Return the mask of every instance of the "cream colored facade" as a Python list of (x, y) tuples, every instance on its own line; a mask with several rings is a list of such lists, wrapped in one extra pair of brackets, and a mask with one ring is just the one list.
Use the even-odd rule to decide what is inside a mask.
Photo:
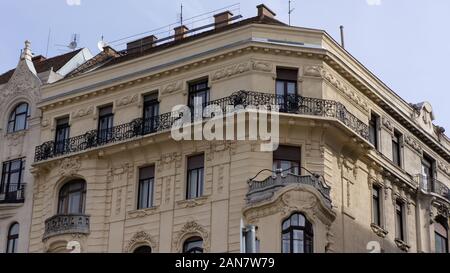
[[(367, 252), (368, 242), (377, 241), (384, 252), (435, 252), (435, 217), (442, 214), (448, 225), (450, 200), (438, 195), (421, 190), (418, 177), (424, 153), (435, 160), (435, 178), (450, 188), (450, 141), (432, 122), (432, 108), (426, 103), (413, 107), (400, 98), (344, 50), (325, 31), (262, 23), (237, 24), (227, 30), (184, 42), (150, 54), (69, 78), (42, 88), (42, 100), (38, 106), (41, 111), (41, 144), (55, 139), (56, 119), (70, 116), (70, 136), (75, 137), (97, 129), (99, 107), (113, 104), (114, 126), (128, 123), (143, 116), (143, 95), (157, 91), (161, 114), (170, 112), (173, 106), (187, 104), (189, 82), (204, 78), (208, 79), (211, 100), (227, 97), (240, 90), (251, 90), (274, 95), (277, 68), (298, 68), (298, 95), (339, 102), (357, 119), (367, 126), (372, 112), (380, 116), (378, 152), (362, 134), (353, 122), (346, 123), (338, 117), (318, 115), (314, 113), (280, 113), (280, 144), (301, 147), (301, 167), (321, 175), (330, 189), (331, 207), (316, 187), (300, 183), (287, 184), (266, 197), (249, 203), (246, 198), (249, 188), (248, 180), (264, 169), (272, 169), (273, 153), (259, 151), (259, 141), (174, 141), (167, 130), (37, 161), (32, 165), (35, 178), (29, 252), (64, 251), (68, 241), (80, 241), (81, 252), (133, 252), (138, 246), (149, 245), (153, 252), (181, 252), (185, 240), (192, 236), (201, 236), (205, 252), (243, 252), (242, 228), (250, 224), (257, 226), (257, 237), (260, 243), (260, 252), (281, 252), (281, 226), (284, 219), (295, 212), (301, 212), (312, 223), (314, 232), (314, 252)], [(74, 179), (83, 179), (86, 183), (85, 213), (88, 217), (88, 232), (68, 229), (62, 225), (46, 229), (46, 221), (58, 214), (58, 199), (60, 188)], [(204, 194), (201, 198), (186, 200), (187, 157), (204, 152)], [(152, 208), (137, 210), (139, 167), (155, 165), (154, 203)], [(381, 225), (372, 225), (372, 185), (381, 187)], [(396, 241), (395, 204), (398, 199), (405, 204), (404, 223), (405, 239)], [(401, 168), (392, 163), (392, 138), (395, 131), (401, 133)], [(272, 17), (271, 12), (264, 10), (262, 17)]]

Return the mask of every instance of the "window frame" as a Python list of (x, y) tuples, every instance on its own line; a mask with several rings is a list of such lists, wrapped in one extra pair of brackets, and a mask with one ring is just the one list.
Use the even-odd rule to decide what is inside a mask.
[[(11, 183), (11, 175), (17, 173), (18, 173), (18, 181), (17, 183), (13, 183), (13, 185), (17, 185), (17, 187), (16, 192), (20, 190), (20, 186), (23, 185), (23, 179), (26, 162), (24, 157), (12, 160), (3, 162), (2, 165), (2, 170), (0, 182), (0, 193), (8, 194), (12, 193), (14, 193), (10, 191)], [(19, 168), (12, 170), (12, 166), (14, 162), (19, 162), (20, 160), (20, 164)]]
[[(207, 103), (209, 103), (210, 99), (210, 94), (209, 79), (207, 78), (201, 78), (203, 79), (194, 80), (188, 83), (188, 102), (187, 106), (192, 109), (194, 108), (195, 102), (196, 94), (205, 93), (205, 95), (200, 96), (206, 100), (202, 102), (202, 109), (204, 108)], [(201, 85), (205, 85), (205, 87), (201, 88), (198, 87)]]
[[(198, 236), (193, 236), (188, 238), (183, 242), (182, 249), (183, 253), (190, 253), (188, 254), (197, 253), (204, 253), (204, 246), (203, 248), (204, 241), (202, 237)], [(202, 246), (200, 247), (197, 246), (188, 248), (188, 244), (197, 243), (200, 242)]]
[[(153, 165), (147, 165), (149, 166), (140, 167), (138, 171), (139, 176), (138, 183), (137, 207), (138, 210), (146, 209), (154, 207), (154, 202), (155, 180), (155, 166)], [(146, 206), (141, 206), (142, 204), (141, 194), (142, 192), (142, 187), (144, 183), (148, 183), (147, 203)], [(152, 168), (152, 173), (153, 174), (148, 177), (142, 178), (141, 173), (142, 169), (143, 170), (147, 168)]]
[[(70, 139), (70, 118), (68, 117), (64, 117), (56, 119), (55, 138), (55, 153), (59, 154), (65, 152), (67, 148), (68, 144), (69, 143), (65, 143)], [(64, 138), (60, 139), (59, 140), (60, 132), (63, 132), (64, 136)], [(67, 122), (61, 123), (60, 122), (64, 121), (67, 120)]]
[[(205, 180), (205, 157), (204, 152), (200, 154), (192, 155), (187, 157), (187, 164), (186, 191), (186, 200), (191, 200), (195, 199), (200, 198), (204, 196)], [(203, 158), (201, 167), (191, 168), (189, 166), (191, 158), (192, 159), (196, 157), (201, 157)], [(195, 194), (191, 194), (192, 188), (191, 190), (192, 184), (191, 178), (193, 172), (196, 172), (196, 190)]]
[[(383, 226), (382, 207), (383, 209), (382, 202), (383, 198), (382, 197), (382, 187), (379, 185), (376, 184), (372, 185), (371, 193), (372, 209), (372, 224), (382, 228)], [(377, 215), (375, 215), (375, 207), (377, 210)], [(375, 191), (377, 194), (377, 196), (374, 195)], [(377, 206), (374, 205), (375, 201), (377, 204)]]
[[(392, 137), (392, 161), (394, 164), (395, 165), (401, 168), (402, 168), (402, 158), (403, 160), (402, 151), (402, 139), (403, 135), (399, 132), (400, 131), (394, 130), (394, 134)], [(396, 157), (396, 153), (397, 155), (397, 160)]]
[[(97, 134), (98, 142), (101, 143), (107, 143), (113, 138), (114, 118), (114, 108), (112, 104), (108, 105), (106, 105), (98, 108), (98, 119)], [(108, 108), (112, 108), (111, 109), (110, 113), (104, 114), (102, 114), (101, 111)], [(107, 122), (107, 127), (102, 129), (103, 128), (101, 128), (103, 120)]]
[[(57, 213), (58, 215), (85, 214), (86, 205), (86, 201), (87, 185), (86, 181), (82, 179), (76, 179), (78, 180), (73, 180), (66, 183), (59, 189), (58, 194), (58, 202)], [(69, 212), (69, 208), (70, 196), (76, 193), (80, 193), (78, 212)], [(83, 186), (79, 189), (71, 190), (70, 187), (76, 184), (80, 184)], [(67, 192), (63, 194), (63, 192), (67, 187)]]
[[(296, 231), (301, 231), (303, 235), (302, 242), (303, 240), (303, 249), (301, 253), (314, 253), (314, 229), (313, 225), (302, 212), (293, 212), (289, 217), (284, 219), (281, 223), (281, 253), (298, 253), (294, 251), (294, 241), (299, 240), (294, 238)], [(285, 252), (283, 247), (285, 239), (283, 238), (285, 234), (289, 234), (289, 252)], [(294, 216), (302, 217), (304, 221), (304, 225), (302, 227), (300, 224), (300, 218), (298, 218), (298, 225), (293, 225), (292, 223)], [(289, 221), (289, 226), (285, 228), (285, 224)]]
[[(450, 253), (449, 246), (449, 231), (448, 227), (439, 221), (436, 221), (434, 224), (435, 244), (435, 253)], [(437, 242), (436, 244), (437, 238), (439, 238), (441, 242), (445, 243), (443, 245), (445, 248), (445, 252), (439, 251), (438, 252), (437, 246)], [(440, 225), (441, 229), (445, 230), (446, 234), (441, 234), (441, 233), (437, 227), (437, 225)]]
[[(380, 127), (380, 116), (377, 114), (373, 112), (372, 111), (370, 116), (369, 123), (369, 141), (375, 148), (378, 152), (380, 149), (379, 144), (380, 135), (379, 137)], [(371, 133), (372, 129), (374, 132), (372, 132), (374, 138), (373, 143), (371, 137)]]
[(404, 200), (396, 199), (394, 206), (395, 216), (395, 235), (396, 239), (401, 241), (406, 242), (407, 238), (406, 237), (406, 221), (405, 208), (405, 204)]
[[(287, 169), (291, 169), (288, 173), (301, 176), (302, 172), (302, 164), (301, 166), (302, 158), (302, 147), (300, 146), (288, 145), (279, 145), (278, 149), (272, 153), (272, 170), (275, 171), (279, 169), (281, 169), (283, 161), (284, 162), (289, 162), (291, 166), (291, 167)], [(294, 149), (298, 150), (298, 157), (296, 160), (292, 160), (291, 158), (280, 156), (279, 157), (277, 152), (280, 148), (285, 149), (290, 149), (294, 150)], [(297, 167), (297, 173), (293, 172), (292, 173), (293, 167)], [(297, 165), (298, 166), (293, 166), (292, 163), (296, 163)], [(283, 169), (283, 173), (287, 172)], [(295, 153), (297, 152), (293, 152), (291, 153)]]
[[(19, 240), (20, 230), (20, 226), (18, 222), (13, 222), (9, 227), (7, 236), (6, 249), (6, 253), (17, 253), (17, 251)], [(17, 233), (15, 234), (11, 234), (12, 230), (16, 225), (17, 227)], [(10, 243), (12, 240), (12, 252), (10, 248)]]
[[(142, 114), (143, 124), (143, 128), (144, 134), (152, 133), (156, 131), (159, 125), (159, 120), (157, 120), (158, 115), (159, 117), (160, 109), (160, 103), (158, 99), (158, 92), (156, 91), (151, 93), (143, 95), (143, 110)], [(150, 108), (151, 106), (153, 110), (152, 113), (149, 118), (148, 116), (147, 118), (147, 108)]]
[[(31, 115), (31, 111), (29, 103), (25, 102), (19, 102), (10, 113), (8, 117), (7, 128), (7, 133), (14, 133), (26, 130), (28, 129), (28, 119)], [(17, 120), (18, 116), (24, 116), (24, 124), (23, 128), (19, 129), (16, 128), (17, 124)], [(26, 110), (21, 112), (17, 113), (18, 110), (22, 105), (26, 105)], [(11, 130), (11, 126), (12, 124), (12, 128)]]

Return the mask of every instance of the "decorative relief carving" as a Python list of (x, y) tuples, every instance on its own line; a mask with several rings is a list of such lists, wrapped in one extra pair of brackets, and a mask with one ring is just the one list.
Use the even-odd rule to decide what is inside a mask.
[(50, 121), (47, 119), (43, 119), (41, 122), (41, 126), (44, 128), (48, 127), (50, 125)]
[(172, 178), (168, 177), (164, 179), (166, 180), (165, 181), (164, 185), (165, 189), (165, 194), (164, 192), (165, 198), (164, 203), (167, 204), (171, 203), (170, 202), (171, 194), (171, 179)]
[(344, 80), (340, 78), (337, 74), (319, 65), (320, 66), (307, 66), (304, 71), (304, 75), (306, 76), (321, 77), (332, 85), (344, 94), (348, 98), (349, 98), (351, 103), (367, 113), (369, 112), (369, 107), (367, 101), (360, 96), (354, 88), (344, 82)]
[(174, 93), (181, 90), (183, 85), (183, 83), (182, 81), (179, 81), (175, 82), (164, 85), (162, 89), (161, 90), (161, 95), (166, 95)]
[(391, 120), (385, 116), (383, 116), (382, 121), (382, 125), (392, 134), (393, 134), (394, 128), (393, 124)]
[(202, 197), (194, 199), (190, 199), (177, 201), (177, 205), (182, 208), (191, 208), (199, 206), (205, 204), (208, 198), (208, 196), (202, 196)]
[(395, 244), (396, 242), (397, 247), (406, 252), (408, 252), (410, 248), (410, 247), (407, 243), (402, 240), (398, 239), (395, 239)]
[(422, 154), (423, 150), (419, 142), (413, 137), (409, 135), (408, 135), (403, 139), (405, 139), (405, 143), (408, 145), (420, 154)]
[(25, 130), (21, 131), (13, 133), (9, 133), (6, 135), (6, 139), (8, 140), (10, 146), (15, 146), (13, 147), (20, 145), (18, 144), (23, 144), (25, 136), (27, 132), (28, 131)]
[(218, 175), (218, 182), (217, 189), (219, 194), (223, 192), (224, 186), (224, 165), (220, 165), (222, 166), (219, 166)]
[(438, 168), (442, 171), (447, 175), (450, 176), (450, 167), (447, 165), (442, 161), (438, 161)]
[(165, 154), (161, 155), (160, 159), (158, 160), (157, 161), (157, 167), (158, 171), (161, 171), (169, 169), (180, 168), (181, 166), (181, 160), (182, 158), (181, 153), (177, 152), (173, 152), (175, 153)]
[(146, 245), (151, 247), (152, 251), (156, 251), (157, 245), (157, 243), (155, 239), (150, 235), (144, 231), (140, 231), (133, 235), (133, 236), (128, 243), (126, 248), (126, 252), (131, 253), (136, 248), (140, 246)]
[(272, 72), (273, 68), (273, 64), (271, 63), (260, 61), (252, 61), (252, 66), (253, 70), (257, 71), (266, 72)]
[(176, 235), (173, 241), (172, 246), (173, 250), (178, 253), (182, 252), (182, 247), (184, 240), (190, 237), (195, 235), (200, 236), (203, 240), (203, 246), (204, 252), (209, 252), (210, 246), (210, 237), (208, 231), (202, 226), (194, 221), (188, 221)]
[(128, 212), (128, 218), (131, 219), (146, 217), (146, 216), (153, 215), (157, 209), (157, 207), (151, 207), (153, 208), (149, 208), (138, 210)]
[(245, 63), (235, 64), (222, 69), (220, 69), (216, 71), (212, 74), (212, 81), (215, 81), (230, 77), (236, 75), (246, 72), (251, 70), (251, 64), (248, 62)]
[(115, 105), (117, 107), (123, 107), (137, 102), (138, 100), (138, 94), (133, 95), (127, 96), (126, 96), (120, 99), (116, 100)]
[(123, 174), (124, 176), (125, 174), (128, 179), (132, 179), (134, 175), (134, 167), (132, 163), (125, 163), (117, 167), (112, 167), (109, 171), (107, 175), (107, 180), (111, 182), (115, 179), (113, 178), (122, 179)]
[(376, 235), (382, 238), (385, 238), (388, 233), (388, 231), (381, 227), (375, 224), (371, 224), (371, 228)]
[(71, 114), (72, 119), (75, 119), (84, 117), (90, 115), (92, 115), (94, 111), (94, 106), (86, 106), (88, 107), (81, 108), (72, 112), (72, 116)]
[(71, 176), (76, 174), (79, 170), (81, 166), (81, 161), (78, 159), (80, 158), (71, 157), (73, 158), (66, 158), (62, 160), (61, 160), (59, 168), (59, 175), (63, 177)]
[(116, 194), (116, 198), (115, 213), (116, 215), (120, 214), (121, 209), (122, 195), (122, 189), (118, 189)]

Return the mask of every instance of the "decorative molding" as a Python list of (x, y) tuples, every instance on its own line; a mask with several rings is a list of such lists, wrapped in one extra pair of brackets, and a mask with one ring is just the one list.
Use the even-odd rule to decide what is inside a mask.
[(111, 182), (115, 179), (114, 178), (122, 179), (122, 176), (125, 175), (128, 179), (132, 179), (134, 175), (134, 165), (131, 163), (125, 163), (117, 167), (113, 167), (108, 171), (107, 178), (108, 181)]
[(127, 219), (131, 219), (140, 218), (152, 215), (156, 212), (158, 207), (152, 207), (150, 208), (149, 208), (137, 210), (132, 211), (128, 212)]
[(306, 66), (304, 70), (304, 76), (319, 77), (323, 76), (321, 71), (324, 69), (322, 65), (314, 65), (312, 66)]
[(191, 208), (199, 206), (204, 205), (208, 199), (208, 196), (202, 196), (202, 197), (194, 199), (190, 199), (177, 201), (177, 206), (181, 208)]
[(42, 119), (41, 124), (42, 127), (45, 128), (49, 126), (50, 124), (50, 123), (49, 119)]
[(168, 95), (174, 93), (178, 92), (176, 91), (181, 91), (181, 90), (183, 86), (183, 82), (181, 81), (178, 81), (164, 85), (162, 89), (161, 90), (161, 95)]
[(450, 167), (447, 165), (442, 161), (438, 161), (438, 168), (444, 173), (448, 176), (450, 176)]
[(267, 72), (272, 72), (273, 70), (273, 64), (268, 62), (258, 61), (252, 61), (252, 69), (256, 71)]
[(159, 172), (165, 170), (169, 169), (180, 168), (181, 166), (181, 161), (182, 157), (181, 153), (177, 152), (173, 152), (175, 153), (164, 154), (163, 153), (158, 161), (157, 159), (157, 169)]
[(192, 236), (200, 236), (203, 240), (203, 248), (204, 252), (210, 252), (210, 237), (208, 231), (202, 226), (194, 221), (190, 221), (185, 224), (177, 234), (172, 242), (172, 248), (174, 252), (179, 253), (182, 251), (182, 247), (185, 240)]
[(81, 166), (81, 162), (78, 157), (73, 157), (69, 158), (65, 158), (61, 160), (59, 168), (59, 175), (63, 177), (66, 177), (75, 175), (79, 170)]
[(392, 135), (394, 131), (394, 128), (393, 124), (391, 120), (385, 116), (383, 116), (382, 121), (382, 123), (383, 127), (387, 129), (387, 131), (389, 131)]
[(404, 137), (404, 143), (406, 143), (408, 145), (421, 155), (422, 155), (423, 151), (423, 150), (418, 140), (417, 140), (413, 137), (410, 135), (408, 135)]
[(402, 240), (398, 239), (396, 239), (394, 240), (397, 246), (397, 247), (406, 252), (408, 252), (410, 248), (410, 247), (407, 243)]
[(134, 94), (136, 95), (131, 95), (123, 97), (115, 101), (115, 106), (118, 107), (122, 107), (138, 102), (138, 98), (139, 98), (138, 94)]
[(152, 252), (156, 252), (157, 251), (157, 247), (158, 245), (156, 240), (149, 234), (144, 231), (140, 231), (136, 233), (135, 233), (131, 239), (129, 240), (125, 250), (126, 252), (131, 253), (138, 247), (143, 246), (150, 246), (152, 250)]
[(25, 136), (26, 136), (27, 130), (22, 130), (22, 131), (11, 133), (6, 134), (6, 139), (8, 140), (9, 144), (9, 146), (13, 146), (15, 147), (19, 145), (19, 144), (23, 144)]
[(235, 64), (222, 69), (216, 70), (212, 75), (211, 80), (213, 81), (217, 81), (222, 79), (231, 77), (251, 70), (251, 63), (249, 62), (244, 62), (246, 63)]
[(94, 110), (94, 106), (88, 106), (84, 108), (81, 108), (73, 112), (72, 113), (71, 117), (72, 119), (76, 119), (80, 118), (93, 114)]
[(373, 223), (372, 222), (371, 227), (372, 231), (378, 236), (382, 238), (385, 238), (386, 236), (389, 232), (383, 228)]

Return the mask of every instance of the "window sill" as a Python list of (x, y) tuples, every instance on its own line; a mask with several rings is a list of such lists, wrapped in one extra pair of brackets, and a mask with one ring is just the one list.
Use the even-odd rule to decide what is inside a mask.
[(155, 206), (154, 207), (142, 209), (131, 211), (128, 212), (128, 218), (138, 218), (148, 216), (154, 214), (155, 212), (158, 208), (159, 207)]
[(395, 239), (395, 242), (398, 248), (406, 252), (408, 252), (410, 248), (410, 247), (407, 243), (400, 239)]
[(372, 222), (371, 227), (374, 233), (378, 236), (382, 238), (385, 238), (388, 233), (388, 231), (381, 227), (373, 223)]
[(19, 137), (23, 136), (27, 133), (29, 129), (23, 129), (25, 130), (21, 130), (13, 132), (7, 132), (5, 133), (5, 137), (9, 139), (17, 139)]
[(193, 199), (189, 199), (185, 200), (177, 201), (177, 206), (179, 207), (186, 208), (190, 208), (198, 206), (205, 204), (209, 196), (203, 196)]

